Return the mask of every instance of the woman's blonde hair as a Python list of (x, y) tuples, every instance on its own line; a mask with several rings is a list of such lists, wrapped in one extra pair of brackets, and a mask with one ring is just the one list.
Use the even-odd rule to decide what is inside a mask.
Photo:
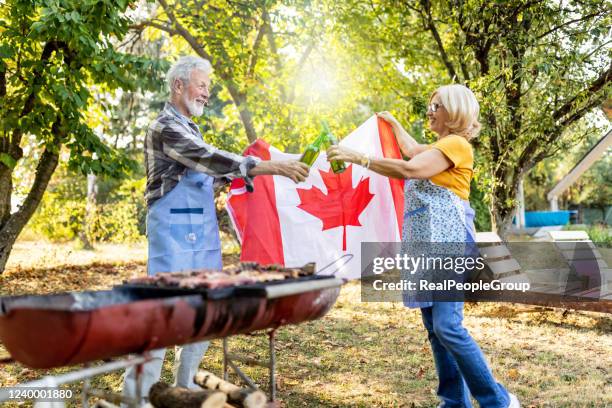
[(468, 88), (460, 84), (444, 85), (439, 88), (431, 95), (430, 100), (436, 95), (438, 95), (441, 103), (447, 111), (449, 115), (449, 121), (444, 124), (449, 127), (451, 133), (465, 137), (468, 140), (477, 136), (481, 128), (478, 118), (479, 114), (479, 104), (473, 92)]

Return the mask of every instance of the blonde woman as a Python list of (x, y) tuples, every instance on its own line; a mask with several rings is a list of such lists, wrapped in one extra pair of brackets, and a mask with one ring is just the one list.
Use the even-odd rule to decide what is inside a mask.
[[(377, 158), (340, 146), (331, 146), (328, 151), (328, 160), (341, 160), (362, 165), (379, 174), (390, 177), (406, 179), (405, 194), (405, 209), (402, 250), (411, 243), (473, 243), (475, 234), (473, 222), (474, 213), (469, 204), (470, 183), (473, 173), (473, 151), (469, 140), (477, 135), (480, 129), (478, 120), (479, 105), (473, 93), (463, 85), (454, 84), (440, 87), (431, 96), (427, 113), (430, 129), (438, 135), (438, 140), (430, 145), (420, 144), (410, 136), (390, 113), (384, 112), (377, 115), (392, 126), (402, 152), (409, 160)], [(471, 407), (470, 394), (485, 408), (520, 408), (517, 398), (495, 380), (479, 347), (463, 326), (463, 302), (436, 302), (420, 298), (418, 302), (408, 299), (404, 300), (407, 306), (420, 308), (432, 349), (439, 380), (437, 393), (441, 401), (440, 408)]]

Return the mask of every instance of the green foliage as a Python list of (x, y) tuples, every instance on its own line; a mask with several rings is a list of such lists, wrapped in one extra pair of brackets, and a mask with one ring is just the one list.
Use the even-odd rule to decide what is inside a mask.
[(565, 230), (586, 230), (589, 237), (594, 243), (601, 244), (609, 248), (612, 247), (612, 229), (611, 229), (605, 225), (594, 225), (585, 227), (581, 225), (568, 225), (563, 228)]
[(13, 0), (2, 5), (0, 48), (2, 55), (0, 70), (5, 78), (6, 88), (0, 108), (1, 128), (4, 138), (16, 132), (36, 135), (40, 143), (50, 149), (55, 149), (62, 143), (70, 149), (69, 163), (72, 169), (86, 173), (121, 175), (134, 164), (121, 152), (108, 146), (86, 123), (84, 113), (92, 102), (90, 84), (103, 84), (110, 89), (118, 87), (128, 90), (139, 88), (157, 89), (159, 73), (166, 65), (161, 62), (119, 52), (115, 49), (113, 38), (120, 38), (127, 32), (130, 20), (122, 14), (129, 2), (122, 0), (86, 0), (82, 1), (54, 0), (29, 2)]
[[(139, 239), (146, 234), (146, 205), (144, 199), (144, 193), (146, 181), (145, 176), (138, 179), (128, 179), (123, 181), (106, 202), (110, 208), (108, 213), (112, 215), (115, 212), (129, 214), (132, 218), (124, 222), (130, 223), (131, 232), (122, 234), (126, 239), (131, 240)], [(112, 207), (115, 205), (124, 205), (124, 209), (117, 208), (116, 210)], [(119, 239), (115, 238), (116, 242), (124, 242)], [(121, 224), (117, 224), (117, 228), (121, 228)]]
[(285, 2), (262, 0), (247, 2), (199, 2), (191, 0), (161, 1), (156, 22), (146, 21), (142, 24), (170, 35), (172, 47), (176, 54), (193, 53), (209, 58), (214, 65), (213, 84), (213, 96), (208, 117), (200, 119), (207, 141), (232, 151), (239, 151), (258, 136), (284, 151), (296, 153), (317, 134), (320, 119), (328, 119), (334, 133), (340, 136), (347, 134), (372, 113), (370, 107), (361, 103), (364, 98), (356, 94), (352, 79), (346, 69), (346, 63), (353, 64), (355, 60), (339, 39), (333, 36), (333, 27), (329, 22), (327, 6), (321, 2), (299, 1)]
[[(104, 127), (97, 126), (90, 114), (100, 108), (93, 99), (103, 100), (118, 90), (127, 91), (147, 89), (152, 91), (160, 89), (159, 74), (168, 67), (164, 60), (125, 53), (121, 42), (128, 31), (132, 21), (126, 14), (129, 0), (6, 0), (0, 2), (0, 236), (0, 274), (3, 270), (15, 240), (35, 211), (59, 162), (66, 160), (70, 169), (85, 174), (108, 175), (119, 179), (135, 169), (136, 163), (125, 151), (109, 144), (104, 135)], [(27, 172), (22, 170), (26, 162), (33, 163), (36, 170), (28, 191), (16, 194), (24, 185), (15, 187), (14, 179)], [(72, 213), (62, 223), (65, 236), (73, 234), (79, 221), (80, 206), (65, 203)], [(25, 152), (41, 152), (34, 160), (23, 160)], [(12, 212), (14, 203), (19, 203), (19, 209)]]
[(145, 233), (146, 209), (143, 196), (146, 179), (137, 173), (132, 173), (129, 178), (115, 179), (108, 177), (100, 177), (97, 181), (98, 192), (95, 203), (87, 205), (87, 179), (79, 173), (73, 171), (66, 165), (61, 165), (56, 173), (35, 214), (27, 226), (34, 232), (53, 242), (61, 242), (73, 240), (85, 236), (90, 243), (103, 242), (110, 242), (114, 243), (133, 242), (143, 239)]
[(396, 95), (396, 102), (386, 108), (407, 122), (422, 120), (421, 102), (438, 86), (453, 82), (465, 83), (474, 91), (480, 102), (483, 131), (474, 143), (479, 151), (480, 187), (487, 194), (498, 229), (504, 230), (512, 219), (518, 182), (535, 165), (550, 156), (559, 154), (578, 142), (573, 137), (565, 138), (564, 132), (610, 95), (610, 56), (609, 51), (611, 6), (598, 1), (570, 2), (527, 2), (519, 0), (493, 4), (483, 1), (392, 1), (364, 2), (356, 0), (332, 3), (339, 26), (339, 33), (351, 47), (352, 55), (359, 56), (358, 75), (364, 93), (377, 94), (370, 100), (375, 101), (381, 95)]
[(89, 220), (90, 240), (94, 242), (105, 242), (118, 243), (135, 242), (143, 239), (143, 235), (140, 230), (139, 219), (139, 209), (134, 201), (125, 200), (96, 206), (96, 210)]
[[(546, 195), (558, 182), (574, 168), (585, 155), (607, 132), (605, 121), (604, 124), (599, 126), (590, 125), (574, 126), (568, 130), (566, 137), (567, 141), (573, 141), (575, 145), (567, 149), (563, 154), (548, 158), (537, 164), (530, 172), (526, 179), (525, 188), (526, 209), (531, 210), (547, 210), (549, 206)], [(568, 208), (577, 206), (586, 207), (603, 208), (611, 204), (612, 190), (612, 154), (606, 153), (600, 158), (577, 180), (573, 183), (571, 187), (561, 195), (559, 204), (560, 208)], [(596, 123), (597, 115), (593, 115), (592, 121)]]
[(474, 224), (475, 224), (476, 231), (482, 232), (483, 231), (491, 231), (491, 224), (490, 209), (486, 202), (486, 198), (484, 193), (478, 188), (478, 182), (472, 181), (471, 185), (470, 200), (470, 204), (475, 212)]
[[(143, 175), (135, 165), (134, 154), (141, 147), (145, 124), (157, 114), (164, 97), (160, 73), (168, 67), (163, 58), (171, 60), (186, 53), (210, 57), (214, 67), (212, 96), (205, 117), (198, 119), (206, 141), (226, 150), (240, 152), (255, 135), (283, 150), (297, 153), (318, 134), (320, 119), (328, 119), (332, 131), (341, 138), (376, 111), (390, 110), (420, 142), (431, 142), (434, 136), (424, 125), (428, 98), (438, 86), (452, 82), (464, 83), (474, 90), (481, 104), (482, 134), (475, 140), (477, 167), (471, 198), (478, 230), (490, 230), (489, 208), (497, 224), (512, 217), (517, 181), (532, 169), (534, 188), (525, 183), (528, 200), (541, 200), (547, 185), (554, 183), (557, 164), (543, 160), (554, 155), (566, 161), (566, 153), (592, 129), (590, 123), (578, 132), (566, 132), (611, 91), (607, 76), (598, 86), (596, 79), (609, 65), (610, 6), (594, 0), (567, 3), (511, 1), (493, 4), (479, 0), (449, 1), (292, 1), (259, 0), (248, 2), (160, 0), (138, 24), (150, 46), (150, 59), (124, 53), (118, 42), (126, 40), (131, 22), (125, 15), (127, 0), (42, 0), (31, 2), (9, 0), (0, 4), (0, 79), (5, 78), (5, 93), (0, 108), (1, 133), (8, 139), (22, 131), (35, 137), (27, 140), (34, 152), (66, 146), (72, 173), (64, 178), (65, 188), (55, 184), (36, 220), (40, 232), (57, 220), (60, 237), (75, 237), (84, 219), (85, 187), (83, 177), (73, 182), (75, 174), (98, 173), (99, 205), (88, 220), (93, 240), (129, 240), (144, 233)], [(609, 182), (608, 162), (583, 179), (586, 188), (569, 194), (591, 203), (606, 201), (607, 190), (594, 187)], [(27, 163), (34, 169), (35, 161), (18, 157), (14, 151), (0, 151), (0, 168)], [(150, 94), (136, 93), (136, 88), (155, 91)], [(117, 180), (127, 173), (129, 180)]]
[[(85, 234), (90, 242), (106, 242), (117, 243), (134, 242), (143, 239), (145, 231), (145, 224), (146, 210), (143, 198), (144, 182), (145, 178), (136, 180), (127, 180), (120, 184), (116, 191), (109, 195), (106, 202), (99, 204), (92, 204), (88, 211), (86, 198), (79, 189), (68, 190), (61, 187), (46, 192), (37, 212), (30, 221), (29, 228), (53, 242), (61, 242), (73, 240), (79, 238), (80, 234)], [(81, 187), (86, 183), (81, 182)]]
[(40, 204), (36, 215), (30, 220), (29, 227), (36, 233), (54, 242), (60, 242), (69, 241), (77, 238), (79, 233), (83, 230), (83, 224), (86, 212), (86, 204), (84, 200), (70, 200), (62, 199), (60, 193), (47, 192)]

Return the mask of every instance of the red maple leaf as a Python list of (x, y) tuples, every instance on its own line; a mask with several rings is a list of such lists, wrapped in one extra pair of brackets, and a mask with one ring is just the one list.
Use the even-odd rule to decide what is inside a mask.
[(361, 226), (358, 219), (359, 216), (367, 206), (374, 196), (369, 191), (369, 178), (361, 179), (356, 188), (352, 188), (352, 164), (342, 173), (336, 174), (331, 171), (327, 172), (319, 170), (327, 190), (327, 194), (323, 193), (319, 188), (315, 187), (308, 189), (297, 189), (301, 202), (299, 208), (323, 221), (322, 231), (338, 227), (343, 227), (343, 251), (346, 251), (346, 226)]

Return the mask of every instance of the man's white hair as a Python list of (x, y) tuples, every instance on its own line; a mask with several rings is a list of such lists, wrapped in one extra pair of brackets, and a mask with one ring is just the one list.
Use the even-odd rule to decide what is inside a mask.
[(176, 61), (167, 72), (166, 77), (167, 85), (171, 94), (173, 93), (173, 85), (177, 79), (181, 80), (186, 85), (189, 81), (191, 73), (194, 69), (202, 70), (205, 74), (210, 76), (213, 70), (211, 63), (207, 60), (196, 56), (183, 56)]

